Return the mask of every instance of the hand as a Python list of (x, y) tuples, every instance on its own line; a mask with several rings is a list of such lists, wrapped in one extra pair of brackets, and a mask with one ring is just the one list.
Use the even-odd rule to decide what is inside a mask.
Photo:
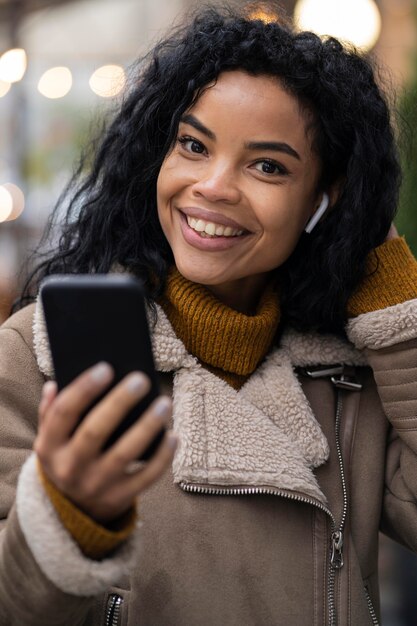
[(161, 445), (149, 461), (133, 468), (134, 463), (146, 449), (171, 416), (172, 402), (168, 397), (160, 396), (130, 428), (107, 451), (102, 451), (103, 444), (129, 411), (149, 390), (149, 379), (143, 374), (136, 372), (129, 374), (116, 386), (88, 413), (73, 433), (80, 416), (98, 395), (103, 393), (113, 378), (113, 370), (108, 364), (102, 363), (86, 371), (59, 393), (55, 382), (50, 381), (45, 384), (39, 410), (39, 428), (34, 447), (45, 473), (55, 486), (78, 507), (99, 523), (106, 524), (116, 519), (130, 508), (139, 494), (159, 478), (172, 461), (176, 445), (176, 436), (171, 432), (166, 433)]
[(385, 241), (389, 241), (400, 236), (394, 224), (392, 223), (386, 237)]

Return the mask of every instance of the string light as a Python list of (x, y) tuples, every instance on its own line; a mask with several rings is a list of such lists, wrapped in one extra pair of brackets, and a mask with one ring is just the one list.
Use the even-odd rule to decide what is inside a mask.
[(27, 59), (25, 51), (21, 48), (16, 48), (6, 51), (0, 58), (0, 80), (10, 83), (19, 82), (23, 77), (27, 67)]
[(0, 97), (3, 97), (9, 92), (11, 87), (11, 83), (6, 81), (0, 80)]
[(248, 5), (246, 10), (247, 15), (250, 20), (259, 20), (265, 23), (270, 23), (279, 21), (279, 16), (269, 7), (265, 3), (261, 2), (255, 2)]
[(3, 222), (9, 219), (13, 209), (13, 199), (10, 193), (4, 185), (0, 185), (0, 222)]
[(370, 50), (375, 44), (379, 36), (381, 28), (381, 17), (378, 7), (373, 0), (298, 0), (294, 12), (294, 21), (301, 30), (309, 30), (321, 35), (330, 35), (351, 43), (365, 51)]
[(89, 85), (93, 92), (100, 96), (105, 98), (114, 97), (122, 91), (126, 82), (126, 78), (124, 70), (120, 65), (104, 65), (97, 69), (90, 78)]
[(42, 75), (38, 83), (38, 91), (44, 96), (50, 99), (55, 99), (64, 97), (71, 90), (72, 84), (72, 74), (68, 67), (57, 66), (49, 69)]
[(7, 221), (11, 221), (16, 219), (20, 216), (24, 209), (25, 203), (25, 199), (23, 191), (16, 185), (12, 183), (5, 183), (2, 187), (8, 192), (12, 200), (12, 208), (7, 218)]

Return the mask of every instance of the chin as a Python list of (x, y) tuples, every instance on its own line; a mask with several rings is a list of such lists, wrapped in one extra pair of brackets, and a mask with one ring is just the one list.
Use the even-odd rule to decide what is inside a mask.
[(196, 267), (189, 264), (183, 264), (179, 261), (176, 265), (179, 272), (188, 280), (192, 282), (208, 286), (220, 284), (226, 282), (227, 279), (214, 274), (212, 272), (205, 270), (196, 268)]

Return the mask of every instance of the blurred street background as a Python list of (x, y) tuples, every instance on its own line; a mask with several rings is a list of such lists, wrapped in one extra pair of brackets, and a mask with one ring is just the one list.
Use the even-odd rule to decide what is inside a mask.
[[(37, 245), (49, 214), (74, 169), (74, 165), (93, 128), (115, 107), (123, 91), (129, 66), (185, 14), (202, 5), (199, 0), (0, 0), (0, 322), (9, 314), (11, 303), (22, 284), (31, 252)], [(389, 92), (400, 142), (404, 176), (397, 226), (417, 256), (417, 0), (282, 0), (281, 6), (303, 28), (323, 34), (332, 34), (351, 41), (375, 58), (380, 66), (380, 80)], [(382, 537), (380, 559), (381, 593), (384, 626), (417, 626), (417, 557)], [(270, 20), (267, 7), (260, 2), (253, 2), (253, 16)]]

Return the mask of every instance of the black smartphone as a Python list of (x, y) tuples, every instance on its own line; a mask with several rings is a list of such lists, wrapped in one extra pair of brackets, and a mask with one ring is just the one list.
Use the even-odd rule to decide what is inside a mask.
[[(158, 380), (155, 369), (147, 320), (143, 286), (138, 279), (122, 274), (100, 274), (78, 275), (51, 275), (43, 281), (40, 292), (58, 389), (62, 389), (85, 370), (101, 361), (109, 362), (114, 369), (115, 375), (111, 386), (107, 389), (106, 393), (131, 371), (142, 371), (151, 379), (151, 391), (129, 412), (107, 441), (103, 449), (108, 448), (135, 422), (154, 399), (159, 395)], [(164, 430), (163, 429), (140, 458), (146, 461), (155, 451), (162, 439)], [(80, 419), (103, 397), (101, 395), (83, 414)]]

